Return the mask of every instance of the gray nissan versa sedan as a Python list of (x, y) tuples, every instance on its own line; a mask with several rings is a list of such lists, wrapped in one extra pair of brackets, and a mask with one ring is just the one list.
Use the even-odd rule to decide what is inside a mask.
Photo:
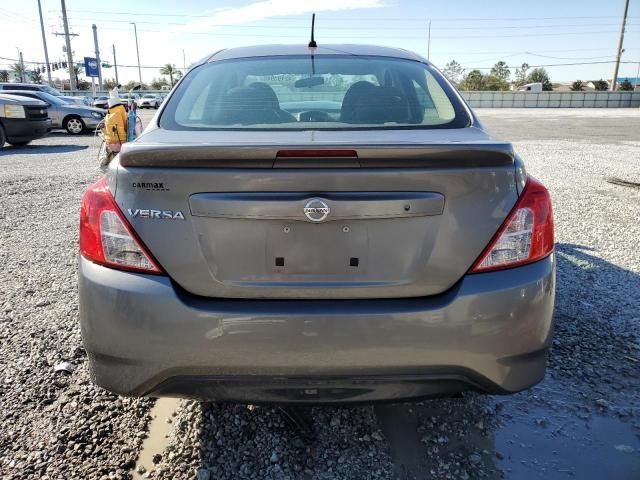
[(491, 139), (461, 96), (427, 60), (404, 50), (367, 46), (337, 45), (310, 49), (305, 46), (268, 46), (223, 50), (195, 64), (174, 89), (148, 128), (110, 163), (105, 177), (86, 190), (81, 208), (79, 285), (82, 333), (96, 384), (125, 395), (174, 396), (237, 402), (363, 402), (454, 394), (469, 388), (489, 393), (510, 393), (530, 387), (542, 379), (551, 338), (555, 283), (554, 235), (550, 197), (544, 186), (528, 175), (510, 143)]

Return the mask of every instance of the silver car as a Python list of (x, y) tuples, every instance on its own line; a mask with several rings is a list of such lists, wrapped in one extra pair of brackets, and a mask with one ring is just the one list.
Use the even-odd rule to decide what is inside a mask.
[(41, 91), (4, 91), (3, 93), (20, 95), (24, 97), (28, 97), (42, 100), (48, 104), (49, 117), (51, 120), (51, 128), (63, 128), (70, 134), (75, 135), (83, 133), (89, 130), (94, 130), (104, 117), (106, 113), (105, 110), (68, 102), (60, 98)]
[(46, 84), (24, 83), (0, 83), (0, 90), (12, 90), (44, 92), (57, 97), (62, 100), (66, 101), (68, 103), (73, 103), (81, 105), (88, 105), (88, 97), (84, 96), (66, 96), (56, 89)]
[(245, 47), (219, 51), (192, 68), (174, 89), (155, 118), (137, 140), (124, 146), (101, 180), (86, 190), (81, 208), (79, 282), (81, 328), (95, 383), (111, 391), (126, 395), (175, 396), (236, 402), (315, 403), (365, 402), (455, 394), (470, 389), (490, 393), (510, 393), (531, 387), (543, 378), (552, 334), (555, 281), (553, 217), (549, 192), (528, 174), (510, 143), (491, 138), (461, 96), (426, 59), (405, 50), (368, 46), (338, 45), (310, 49), (302, 46)]
[(151, 108), (158, 109), (163, 101), (162, 97), (158, 94), (144, 94), (138, 101), (138, 108)]

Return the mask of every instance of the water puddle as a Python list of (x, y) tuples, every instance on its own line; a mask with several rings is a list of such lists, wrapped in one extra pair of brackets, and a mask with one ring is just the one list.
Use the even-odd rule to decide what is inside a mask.
[(623, 399), (610, 397), (610, 403), (603, 400), (598, 404), (591, 395), (585, 395), (570, 379), (554, 379), (549, 375), (544, 382), (530, 390), (511, 396), (466, 396), (462, 399), (436, 399), (418, 403), (375, 406), (378, 422), (388, 440), (397, 478), (409, 480), (425, 478), (426, 471), (435, 478), (478, 478), (494, 479), (597, 480), (605, 479), (640, 480), (640, 424), (634, 416), (617, 413), (626, 410)]
[(595, 415), (585, 419), (575, 419), (559, 418), (542, 409), (532, 409), (527, 412), (527, 418), (521, 418), (516, 422), (510, 421), (496, 431), (495, 447), (504, 457), (499, 466), (506, 474), (506, 478), (543, 478), (549, 480), (573, 478), (580, 479), (594, 479), (614, 478), (618, 480), (636, 480), (640, 478), (640, 439), (634, 432), (632, 426), (614, 418)]
[(179, 405), (180, 399), (172, 398), (158, 398), (150, 412), (152, 419), (149, 424), (149, 430), (148, 435), (143, 442), (132, 476), (133, 480), (140, 480), (144, 478), (144, 473), (138, 473), (140, 466), (144, 467), (144, 471), (150, 471), (154, 466), (153, 459), (154, 455), (163, 453), (168, 443), (168, 437), (173, 424), (165, 422), (167, 418), (171, 418)]
[(635, 430), (631, 417), (625, 422), (607, 409), (596, 407), (593, 399), (580, 397), (581, 390), (569, 381), (548, 378), (533, 390), (502, 400), (501, 421), (494, 434), (495, 450), (499, 452), (502, 459), (497, 466), (506, 474), (506, 478), (543, 478), (547, 480), (566, 479), (594, 479), (614, 478), (618, 480), (640, 479), (640, 430)]

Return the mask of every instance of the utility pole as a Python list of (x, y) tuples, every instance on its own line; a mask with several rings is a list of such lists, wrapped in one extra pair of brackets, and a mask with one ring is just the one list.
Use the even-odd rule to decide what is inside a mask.
[(183, 57), (183, 74), (186, 73), (186, 60), (185, 51), (186, 50), (182, 49)]
[(431, 21), (429, 21), (428, 28), (428, 45), (427, 56), (427, 60), (431, 59), (430, 58), (430, 48), (431, 30)]
[(98, 43), (97, 28), (94, 23), (92, 26), (94, 41), (95, 53), (96, 59), (98, 66), (98, 74), (99, 72), (98, 81), (98, 85), (101, 92), (103, 91), (103, 84), (102, 71), (100, 55)]
[(75, 66), (74, 66), (70, 40), (69, 28), (66, 10), (65, 0), (61, 0), (65, 41), (66, 45), (67, 60), (68, 64), (70, 79), (70, 90), (76, 90)]
[(52, 81), (51, 70), (49, 61), (47, 45), (42, 12), (41, 5), (41, 0), (38, 0), (39, 17), (40, 19), (41, 31), (45, 58), (48, 81), (49, 85), (52, 85)]
[(119, 85), (118, 74), (117, 64), (116, 53), (115, 44), (112, 44), (113, 54), (113, 62), (115, 70), (115, 78), (116, 86)]
[(623, 16), (617, 51), (616, 54), (616, 60), (614, 68), (613, 76), (610, 88), (610, 91), (615, 91), (617, 86), (617, 79), (621, 57), (623, 51), (623, 42), (625, 29), (628, 10), (629, 4), (629, 0), (625, 0), (625, 3)]
[(139, 77), (139, 82), (141, 86), (142, 84), (142, 80), (141, 71), (140, 60), (139, 49), (137, 31), (136, 23), (133, 22), (129, 22), (134, 26), (134, 30), (136, 45), (137, 59), (138, 63)]

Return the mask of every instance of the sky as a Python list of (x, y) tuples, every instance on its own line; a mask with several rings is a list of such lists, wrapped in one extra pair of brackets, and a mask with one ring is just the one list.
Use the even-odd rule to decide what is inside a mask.
[[(219, 49), (243, 45), (308, 43), (311, 13), (316, 12), (316, 39), (319, 45), (331, 43), (365, 43), (406, 48), (429, 58), (439, 69), (455, 58), (465, 69), (482, 68), (486, 73), (498, 60), (504, 60), (513, 70), (523, 63), (545, 66), (553, 82), (611, 78), (625, 0), (491, 0), (235, 0), (208, 1), (202, 0), (110, 0), (106, 2), (88, 2), (84, 0), (65, 0), (73, 40), (74, 62), (95, 54), (91, 24), (97, 24), (101, 59), (113, 63), (112, 45), (116, 47), (120, 83), (139, 79), (133, 21), (137, 27), (143, 81), (148, 82), (155, 77), (160, 77), (159, 68), (168, 62), (182, 68)], [(22, 50), (25, 62), (45, 62), (36, 0), (0, 0), (0, 69), (8, 68)], [(619, 77), (636, 77), (640, 60), (640, 0), (630, 0), (622, 61)], [(64, 37), (53, 34), (62, 31), (61, 0), (41, 0), (50, 62), (63, 60)], [(114, 68), (102, 70), (105, 78), (114, 78)], [(54, 76), (64, 76), (60, 69)]]

